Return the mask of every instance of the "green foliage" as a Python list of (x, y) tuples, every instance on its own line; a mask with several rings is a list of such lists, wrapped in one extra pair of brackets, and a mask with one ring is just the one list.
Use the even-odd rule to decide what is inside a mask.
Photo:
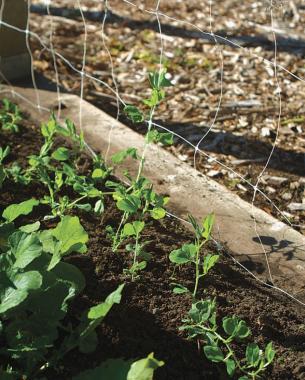
[(135, 123), (139, 123), (144, 121), (144, 116), (140, 110), (135, 106), (131, 105), (127, 105), (124, 107), (124, 111), (127, 116)]
[(118, 164), (122, 163), (127, 157), (130, 157), (134, 159), (138, 159), (138, 157), (137, 150), (134, 148), (129, 148), (125, 150), (124, 150), (113, 155), (112, 158), (113, 163)]
[(155, 370), (164, 365), (164, 362), (158, 360), (154, 358), (153, 354), (149, 354), (146, 358), (133, 362), (133, 364), (131, 360), (127, 361), (120, 359), (111, 359), (106, 361), (99, 366), (93, 369), (82, 372), (81, 374), (73, 378), (73, 380), (108, 380), (112, 379), (119, 380), (153, 380), (153, 375)]
[(173, 143), (173, 134), (169, 132), (160, 132), (155, 129), (151, 130), (146, 134), (146, 140), (148, 143), (152, 143), (152, 142), (156, 143), (160, 143), (163, 145), (172, 145)]
[[(88, 352), (94, 349), (97, 340), (95, 330), (98, 325), (109, 312), (113, 305), (120, 302), (123, 285), (108, 296), (104, 302), (89, 309), (80, 320), (79, 325), (75, 330), (64, 324), (64, 318), (68, 310), (71, 300), (85, 288), (85, 280), (78, 268), (70, 264), (59, 261), (61, 256), (76, 250), (81, 250), (88, 238), (77, 217), (65, 216), (54, 230), (37, 231), (37, 223), (22, 227), (20, 231), (12, 232), (8, 237), (7, 249), (0, 256), (0, 321), (2, 346), (0, 354), (6, 358), (14, 369), (1, 370), (3, 374), (2, 378), (12, 379), (23, 378), (30, 378), (35, 373), (43, 372), (45, 366), (56, 368), (59, 362), (70, 350), (77, 348), (83, 352)], [(54, 256), (56, 252), (61, 252), (55, 263)], [(64, 338), (58, 347), (58, 336)], [(7, 223), (1, 226), (10, 226)]]
[[(198, 287), (199, 280), (208, 274), (208, 273), (218, 261), (220, 255), (208, 254), (202, 257), (201, 252), (202, 247), (209, 241), (214, 221), (214, 214), (209, 214), (202, 222), (201, 226), (199, 226), (195, 219), (191, 216), (188, 217), (194, 229), (195, 235), (195, 243), (185, 244), (180, 248), (171, 252), (169, 256), (170, 261), (177, 266), (187, 264), (194, 264), (195, 268), (195, 284), (193, 292), (193, 296), (195, 299)], [(182, 285), (174, 283), (173, 291), (177, 294), (188, 292), (188, 289)]]
[(8, 222), (12, 222), (21, 215), (27, 215), (32, 212), (33, 208), (39, 204), (39, 201), (33, 198), (28, 200), (27, 200), (18, 204), (12, 204), (7, 207), (3, 212), (2, 217)]
[(19, 129), (18, 123), (22, 120), (21, 113), (18, 106), (14, 104), (9, 100), (7, 99), (3, 99), (2, 102), (2, 107), (0, 110), (0, 125), (3, 130), (7, 130), (11, 132), (18, 133)]
[(205, 357), (212, 362), (225, 364), (228, 375), (231, 377), (236, 373), (246, 375), (238, 379), (259, 379), (264, 371), (273, 361), (275, 356), (275, 352), (270, 341), (263, 352), (256, 343), (247, 343), (245, 354), (243, 358), (239, 358), (232, 345), (245, 341), (251, 334), (251, 332), (245, 321), (235, 316), (227, 316), (222, 319), (222, 330), (217, 324), (215, 300), (208, 299), (193, 303), (188, 315), (187, 319), (183, 320), (184, 325), (179, 329), (187, 332), (190, 339), (199, 339), (204, 343), (203, 350)]

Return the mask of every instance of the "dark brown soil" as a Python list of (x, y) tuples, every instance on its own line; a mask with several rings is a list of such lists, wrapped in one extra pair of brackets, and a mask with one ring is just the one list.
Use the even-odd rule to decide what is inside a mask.
[[(156, 372), (155, 380), (184, 380), (227, 379), (223, 366), (212, 364), (206, 360), (196, 342), (186, 341), (184, 334), (177, 331), (191, 304), (191, 298), (186, 295), (173, 295), (170, 285), (173, 268), (168, 259), (170, 251), (193, 239), (191, 233), (173, 219), (167, 218), (161, 222), (153, 221), (145, 230), (144, 239), (150, 242), (146, 249), (153, 254), (153, 258), (135, 283), (123, 274), (123, 269), (130, 265), (130, 258), (123, 246), (116, 254), (111, 251), (111, 243), (106, 235), (105, 225), (118, 225), (121, 216), (111, 199), (107, 199), (107, 206), (102, 218), (86, 213), (78, 213), (82, 224), (89, 234), (88, 254), (82, 255), (72, 255), (66, 259), (80, 268), (86, 278), (87, 285), (82, 295), (74, 301), (69, 318), (79, 316), (83, 310), (101, 301), (121, 283), (126, 282), (121, 303), (115, 306), (98, 330), (99, 344), (95, 353), (90, 355), (82, 355), (75, 351), (68, 355), (63, 363), (62, 373), (48, 375), (48, 379), (60, 379), (67, 380), (84, 369), (92, 368), (108, 358), (140, 358), (153, 351), (156, 357), (165, 361), (166, 365)], [(275, 363), (265, 374), (265, 378), (274, 380), (305, 379), (305, 325), (304, 310), (294, 302), (274, 291), (257, 283), (245, 273), (240, 270), (224, 252), (221, 252), (221, 260), (209, 274), (199, 292), (199, 298), (216, 297), (218, 306), (218, 317), (234, 314), (247, 321), (253, 332), (252, 338), (262, 347), (272, 340), (277, 352)], [(11, 158), (24, 164), (26, 155), (36, 152), (39, 148), (40, 139), (38, 131), (31, 122), (27, 121), (18, 136), (0, 132), (0, 146), (10, 145), (12, 150)], [(44, 189), (38, 186), (25, 188), (7, 182), (0, 194), (0, 211), (11, 202), (19, 202), (32, 196), (41, 197)], [(184, 268), (176, 273), (176, 281), (192, 288), (194, 273), (190, 268)], [(30, 217), (42, 219), (45, 210), (40, 209)], [(209, 250), (215, 251), (216, 247), (210, 246)], [(242, 345), (238, 352), (246, 348)]]

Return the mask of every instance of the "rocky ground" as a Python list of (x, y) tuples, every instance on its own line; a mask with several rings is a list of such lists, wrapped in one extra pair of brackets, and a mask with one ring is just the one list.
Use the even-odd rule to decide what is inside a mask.
[[(195, 155), (195, 164), (198, 169), (262, 209), (305, 233), (305, 61), (305, 42), (302, 38), (305, 19), (305, 7), (302, 1), (233, 1), (211, 2), (207, 0), (182, 2), (178, 0), (161, 1), (159, 5), (162, 36), (160, 35), (155, 13), (156, 1), (137, 1), (132, 3), (121, 0), (109, 0), (106, 22), (103, 28), (104, 6), (100, 1), (53, 0), (52, 7), (60, 8), (56, 16), (42, 16), (33, 11), (30, 22), (31, 30), (37, 33), (46, 46), (52, 41), (55, 50), (69, 60), (76, 69), (82, 70), (84, 46), (86, 46), (86, 58), (85, 73), (108, 84), (111, 90), (92, 79), (84, 78), (84, 97), (115, 116), (117, 115), (117, 98), (114, 90), (117, 85), (119, 95), (125, 102), (142, 107), (142, 101), (149, 93), (147, 72), (158, 68), (160, 48), (163, 44), (162, 64), (167, 68), (174, 86), (167, 91), (167, 97), (155, 115), (154, 120), (187, 140), (191, 146), (178, 137), (170, 150), (182, 160), (194, 165), (194, 146), (198, 146), (204, 153)], [(31, 38), (35, 69), (55, 83), (56, 79), (52, 54), (43, 48), (37, 39)], [(81, 89), (80, 75), (73, 70), (62, 59), (56, 58), (59, 84), (67, 91), (79, 94)], [(79, 12), (79, 3), (86, 18), (86, 28)], [(263, 193), (253, 194), (255, 184)], [(33, 6), (43, 3), (33, 0)], [(145, 131), (142, 125), (138, 130)]]

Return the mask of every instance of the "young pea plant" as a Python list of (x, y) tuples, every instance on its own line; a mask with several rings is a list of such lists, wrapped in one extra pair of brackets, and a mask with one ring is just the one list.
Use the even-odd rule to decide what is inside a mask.
[[(149, 82), (151, 89), (151, 93), (150, 98), (143, 100), (144, 105), (149, 106), (149, 111), (147, 117), (148, 121), (146, 140), (145, 144), (140, 161), (137, 177), (138, 180), (142, 176), (145, 160), (146, 149), (148, 144), (153, 141), (155, 132), (159, 136), (164, 135), (157, 132), (158, 131), (153, 132), (152, 128), (153, 124), (153, 118), (156, 108), (165, 97), (165, 88), (173, 85), (166, 77), (167, 70), (161, 67), (159, 71), (150, 72), (148, 76)], [(145, 117), (143, 113), (135, 106), (131, 105), (126, 105), (124, 111), (127, 115), (133, 122), (137, 123), (145, 121)], [(166, 135), (172, 135), (167, 133)], [(172, 136), (171, 139), (172, 142)]]
[[(149, 81), (151, 89), (151, 94), (150, 98), (143, 100), (144, 104), (149, 107), (148, 120), (148, 125), (144, 149), (140, 158), (135, 148), (129, 148), (113, 156), (112, 159), (115, 164), (119, 164), (128, 157), (139, 160), (139, 166), (137, 175), (135, 180), (131, 179), (128, 172), (126, 176), (131, 183), (130, 187), (126, 190), (123, 186), (110, 184), (116, 190), (113, 196), (117, 203), (118, 209), (124, 212), (121, 219), (119, 226), (115, 233), (113, 227), (108, 226), (107, 230), (113, 242), (113, 250), (115, 251), (122, 242), (125, 235), (121, 233), (124, 225), (128, 220), (130, 216), (138, 212), (142, 206), (141, 219), (142, 220), (146, 212), (150, 212), (153, 218), (159, 219), (165, 216), (165, 211), (162, 206), (164, 206), (168, 200), (159, 198), (152, 192), (148, 180), (142, 176), (145, 160), (146, 149), (148, 144), (154, 142), (160, 143), (166, 145), (170, 145), (173, 141), (173, 137), (171, 133), (161, 133), (156, 130), (152, 130), (152, 120), (155, 110), (158, 105), (165, 97), (165, 92), (164, 88), (171, 86), (171, 82), (166, 77), (166, 69), (162, 68), (158, 71), (149, 73)], [(126, 105), (124, 111), (129, 118), (135, 123), (139, 123), (145, 121), (145, 116), (136, 106), (130, 105)], [(150, 201), (153, 206), (153, 210), (148, 207)]]
[(21, 113), (19, 107), (11, 102), (7, 99), (3, 99), (2, 102), (2, 107), (0, 110), (0, 124), (3, 130), (7, 130), (11, 132), (17, 133), (19, 131), (19, 127), (18, 124), (22, 119)]
[[(211, 235), (211, 231), (214, 223), (214, 214), (209, 214), (202, 222), (202, 226), (199, 226), (195, 219), (190, 214), (189, 219), (194, 229), (195, 239), (193, 243), (185, 244), (180, 248), (171, 252), (169, 256), (170, 261), (177, 266), (188, 264), (194, 264), (195, 268), (195, 282), (193, 292), (192, 291), (193, 298), (196, 298), (199, 282), (200, 279), (207, 275), (211, 268), (215, 265), (219, 258), (219, 255), (208, 254), (204, 256), (200, 253), (202, 248), (209, 240)], [(185, 293), (190, 291), (186, 287), (180, 284), (173, 283), (174, 287), (173, 292), (177, 294)]]
[(147, 267), (147, 263), (151, 258), (151, 254), (144, 251), (144, 247), (149, 243), (145, 242), (140, 243), (141, 234), (145, 226), (144, 221), (133, 221), (135, 222), (125, 224), (122, 233), (123, 238), (133, 237), (135, 241), (131, 244), (126, 244), (126, 250), (133, 253), (133, 260), (132, 264), (129, 269), (124, 269), (124, 273), (130, 275), (132, 282), (139, 277), (139, 272)]
[(239, 359), (233, 347), (237, 343), (245, 341), (251, 334), (251, 332), (245, 321), (235, 316), (227, 316), (222, 319), (222, 329), (218, 326), (216, 316), (216, 305), (215, 300), (206, 299), (193, 303), (191, 308), (188, 313), (188, 318), (184, 319), (180, 330), (187, 331), (189, 339), (196, 339), (204, 344), (203, 349), (206, 358), (215, 363), (221, 363), (225, 364), (227, 373), (231, 377), (236, 373), (240, 375), (239, 380), (255, 380), (259, 379), (268, 366), (273, 362), (275, 355), (275, 351), (272, 346), (272, 342), (268, 343), (264, 350), (261, 350), (257, 344), (252, 342), (247, 345), (244, 357)]
[[(170, 198), (158, 195), (153, 191), (153, 187), (149, 180), (142, 176), (138, 178), (134, 179), (130, 176), (128, 172), (125, 172), (125, 176), (130, 184), (128, 188), (119, 183), (111, 181), (106, 182), (106, 187), (113, 189), (112, 195), (116, 203), (118, 209), (123, 212), (123, 214), (119, 226), (116, 231), (110, 226), (107, 227), (108, 235), (112, 241), (112, 247), (113, 251), (116, 251), (126, 237), (123, 232), (124, 225), (128, 221), (130, 217), (136, 215), (138, 220), (143, 221), (146, 215), (150, 215), (154, 219), (160, 219), (164, 217), (166, 213), (164, 207)], [(139, 158), (135, 148), (131, 148), (118, 153), (111, 158), (115, 164), (120, 164), (128, 157), (135, 159)]]

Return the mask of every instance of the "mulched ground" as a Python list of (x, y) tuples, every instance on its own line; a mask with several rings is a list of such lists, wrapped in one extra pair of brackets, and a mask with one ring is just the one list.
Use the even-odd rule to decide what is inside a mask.
[[(155, 380), (183, 380), (226, 379), (227, 377), (220, 366), (213, 365), (205, 360), (196, 343), (186, 341), (185, 336), (178, 329), (191, 304), (191, 298), (185, 295), (173, 295), (170, 289), (170, 285), (173, 268), (168, 259), (169, 252), (192, 239), (192, 234), (176, 221), (168, 218), (159, 222), (153, 220), (146, 230), (144, 236), (150, 242), (147, 248), (154, 256), (137, 282), (131, 282), (122, 272), (130, 263), (130, 258), (123, 246), (117, 253), (113, 253), (105, 229), (106, 224), (118, 225), (121, 216), (111, 199), (107, 199), (106, 211), (101, 218), (85, 213), (78, 213), (82, 224), (89, 234), (88, 254), (82, 255), (72, 255), (66, 259), (79, 267), (86, 277), (87, 285), (82, 295), (74, 301), (69, 318), (73, 321), (84, 309), (101, 301), (122, 282), (126, 282), (121, 304), (115, 306), (109, 315), (98, 329), (99, 343), (96, 353), (86, 356), (73, 352), (64, 360), (62, 374), (48, 374), (48, 379), (58, 378), (67, 380), (84, 368), (91, 368), (107, 358), (115, 357), (136, 358), (154, 352), (156, 357), (165, 361), (166, 365), (156, 372)], [(199, 298), (216, 297), (218, 305), (218, 317), (235, 314), (247, 321), (251, 327), (253, 334), (252, 338), (261, 346), (273, 340), (277, 353), (276, 360), (273, 367), (267, 372), (265, 378), (270, 380), (305, 379), (305, 329), (304, 309), (280, 294), (258, 284), (233, 264), (224, 251), (220, 252), (221, 260), (206, 278), (199, 291)], [(11, 145), (13, 159), (24, 164), (26, 155), (37, 152), (40, 143), (38, 131), (33, 122), (26, 121), (20, 133), (14, 136), (0, 131), (1, 145)], [(45, 189), (37, 186), (23, 188), (6, 182), (0, 194), (0, 212), (10, 202), (19, 202), (33, 196), (41, 197)], [(191, 286), (195, 274), (190, 268), (183, 268), (176, 273), (176, 281)], [(31, 218), (42, 219), (44, 209), (39, 209)], [(216, 247), (211, 245), (208, 250), (215, 253)]]
[[(159, 108), (154, 119), (196, 145), (211, 127), (222, 92), (221, 106), (213, 127), (199, 146), (208, 156), (196, 156), (196, 168), (226, 186), (246, 200), (252, 203), (253, 189), (246, 181), (258, 186), (267, 196), (255, 195), (254, 204), (304, 233), (305, 207), (305, 161), (304, 54), (303, 27), (305, 20), (305, 9), (302, 1), (275, 1), (271, 3), (266, 1), (238, 1), (228, 0), (212, 3), (211, 14), (209, 0), (181, 2), (173, 0), (160, 3), (160, 11), (176, 20), (161, 16), (164, 52), (163, 65), (167, 67), (175, 86), (167, 91), (167, 99)], [(156, 1), (135, 1), (133, 6), (124, 1), (110, 0), (108, 4), (110, 21), (102, 33), (102, 17), (96, 22), (87, 20), (87, 41), (86, 72), (92, 76), (102, 80), (114, 89), (109, 56), (104, 44), (108, 47), (113, 63), (113, 70), (120, 95), (125, 102), (141, 106), (141, 100), (149, 95), (147, 72), (158, 67), (160, 48), (160, 36), (156, 31), (156, 18), (150, 11), (156, 7)], [(79, 16), (75, 21), (67, 12), (66, 17), (31, 15), (31, 29), (36, 32), (47, 45), (53, 28), (53, 47), (80, 70), (82, 66), (84, 42), (84, 24)], [(117, 112), (115, 94), (93, 80), (86, 79), (84, 83), (84, 97), (116, 118)], [(55, 82), (55, 75), (52, 55), (41, 48), (40, 43), (33, 38), (32, 45), (35, 70)], [(80, 94), (80, 77), (61, 60), (57, 58), (57, 65), (60, 85), (67, 91)], [(170, 150), (182, 160), (193, 165), (194, 150), (178, 139)], [(211, 37), (199, 34), (194, 25), (207, 32), (212, 29), (215, 34), (226, 36), (245, 47), (241, 49), (215, 42)], [(294, 76), (279, 68), (276, 77), (273, 65), (264, 63), (262, 59), (275, 60), (274, 39), (271, 27), (272, 16), (277, 38), (277, 63), (291, 72)], [(101, 1), (84, 0), (80, 2), (84, 11), (92, 12), (105, 10)], [(78, 10), (78, 4), (70, 0), (52, 1), (52, 6)], [(277, 90), (278, 84), (281, 89), (281, 117), (278, 121), (280, 104)], [(116, 22), (113, 14), (122, 17)], [(267, 159), (275, 146), (270, 162)], [(220, 73), (223, 64), (223, 81)], [(33, 4), (42, 3), (37, 0)]]

